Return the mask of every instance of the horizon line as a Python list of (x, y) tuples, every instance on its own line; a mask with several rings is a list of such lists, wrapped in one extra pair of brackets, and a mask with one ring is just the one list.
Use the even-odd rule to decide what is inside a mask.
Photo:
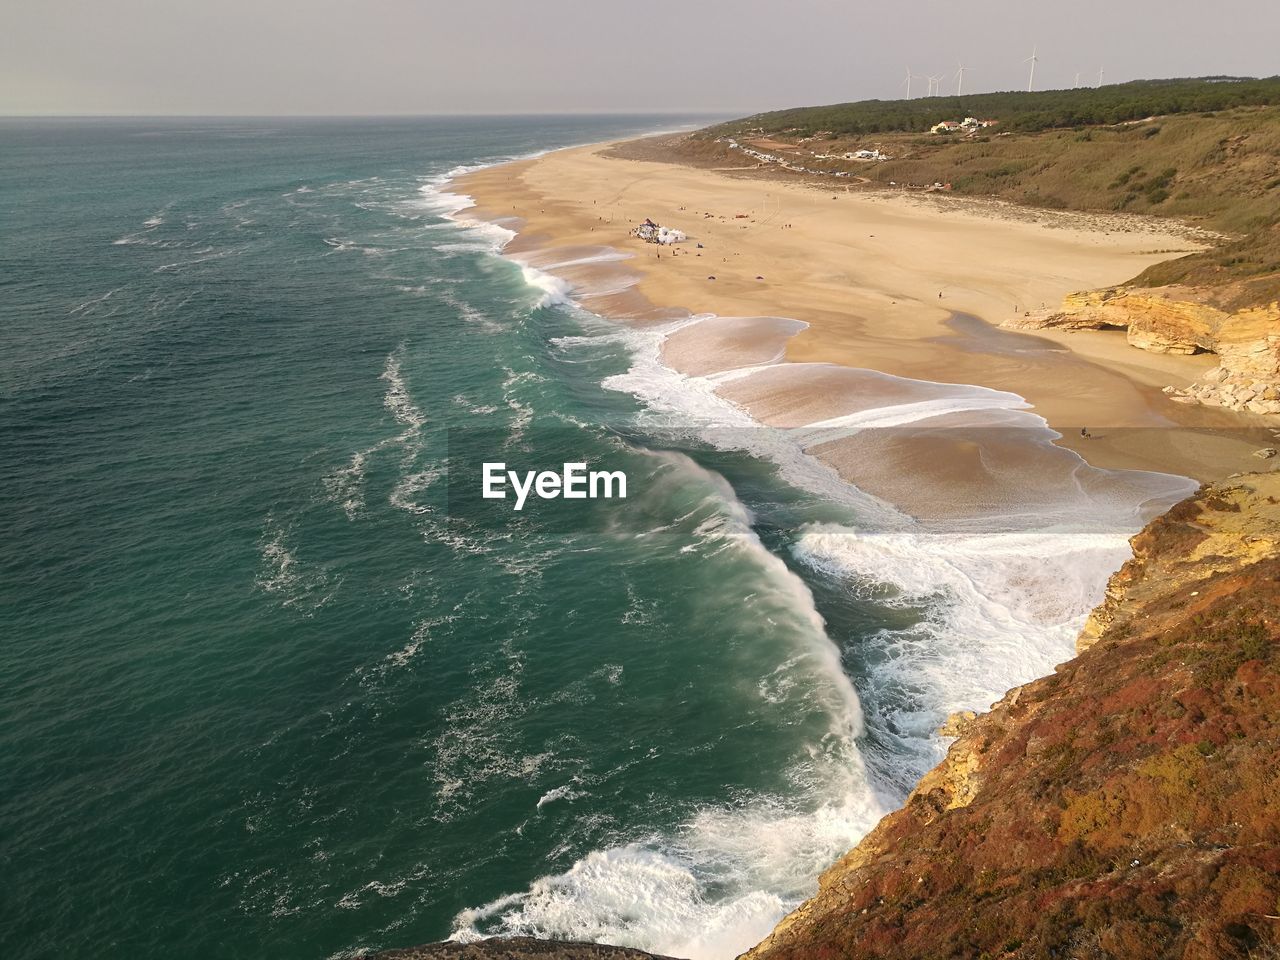
[(0, 120), (287, 120), (458, 119), (473, 118), (682, 116), (686, 117), (719, 116), (746, 119), (767, 113), (868, 102), (898, 102), (959, 99), (1002, 94), (1039, 94), (1051, 92), (1066, 92), (1132, 84), (1186, 81), (1255, 81), (1280, 79), (1280, 73), (1267, 76), (1219, 73), (1194, 76), (1146, 77), (1101, 84), (1064, 87), (1053, 86), (1031, 91), (1014, 88), (977, 91), (967, 94), (942, 94), (920, 97), (876, 97), (764, 108), (701, 108), (684, 110), (664, 108), (505, 111), (499, 110), (367, 113), (252, 113), (224, 112), (131, 113), (125, 112), (83, 113), (69, 112), (0, 112)]
[(466, 112), (418, 113), (218, 113), (0, 113), (0, 120), (26, 119), (31, 120), (180, 120), (205, 119), (247, 120), (254, 119), (279, 120), (435, 119), (555, 117), (702, 116), (736, 115), (734, 110), (712, 109), (680, 110), (661, 109), (622, 110), (539, 111), (519, 112), (484, 111)]

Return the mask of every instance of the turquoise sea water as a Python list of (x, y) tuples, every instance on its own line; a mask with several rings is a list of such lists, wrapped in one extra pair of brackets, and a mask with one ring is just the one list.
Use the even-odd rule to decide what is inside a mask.
[[(813, 889), (817, 874), (897, 801), (943, 749), (932, 731), (949, 710), (979, 705), (1064, 657), (1075, 625), (1124, 551), (1122, 530), (1053, 541), (920, 538), (888, 527), (867, 499), (806, 485), (757, 442), (713, 442), (704, 429), (741, 425), (695, 390), (689, 403), (660, 402), (653, 340), (581, 312), (496, 253), (495, 234), (453, 224), (445, 178), (452, 169), (672, 124), (649, 118), (377, 121), (0, 121), (0, 811), (1, 937), (5, 957), (324, 957), (479, 933), (523, 932), (631, 943), (690, 957), (732, 956)], [(450, 450), (535, 468), (580, 459), (628, 471), (628, 500), (587, 504), (571, 521), (532, 509), (497, 521), (450, 508), (466, 479), (446, 476)]]

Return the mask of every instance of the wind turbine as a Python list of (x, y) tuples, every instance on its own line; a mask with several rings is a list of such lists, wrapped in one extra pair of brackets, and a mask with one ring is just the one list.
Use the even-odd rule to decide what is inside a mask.
[(928, 79), (930, 84), (929, 91), (930, 96), (940, 95), (940, 83), (943, 78), (942, 76), (930, 76)]
[(1073, 85), (1073, 89), (1079, 88), (1080, 84), (1080, 76), (1081, 76), (1079, 72), (1075, 73), (1075, 77)]
[(915, 77), (908, 66), (906, 69), (906, 77), (904, 83), (906, 90), (906, 98), (911, 99), (911, 85), (912, 81)]
[(1032, 55), (1022, 62), (1030, 64), (1030, 72), (1028, 86), (1028, 92), (1031, 92), (1033, 88), (1035, 68), (1038, 61), (1037, 52), (1037, 47), (1033, 44), (1033, 51)]
[(957, 97), (962, 95), (964, 75), (967, 68), (962, 63), (958, 62), (958, 68), (955, 77), (958, 81), (957, 92)]
[(1099, 87), (1103, 86), (1104, 68), (1100, 66), (1098, 77), (1098, 81), (1097, 86)]

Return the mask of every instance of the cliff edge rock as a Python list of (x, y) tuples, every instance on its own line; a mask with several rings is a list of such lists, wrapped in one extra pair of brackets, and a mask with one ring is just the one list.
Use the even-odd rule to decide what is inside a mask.
[(1036, 311), (1004, 321), (1003, 326), (1015, 329), (1125, 329), (1129, 344), (1151, 352), (1189, 354), (1204, 352), (1217, 354), (1220, 363), (1184, 390), (1167, 389), (1172, 399), (1259, 414), (1280, 415), (1280, 302), (1231, 310), (1222, 291), (1179, 286), (1152, 288), (1121, 287), (1070, 294), (1058, 310)]

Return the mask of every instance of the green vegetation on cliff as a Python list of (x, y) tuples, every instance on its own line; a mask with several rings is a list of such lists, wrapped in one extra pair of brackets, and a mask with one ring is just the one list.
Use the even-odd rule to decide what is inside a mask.
[(1180, 218), (1218, 232), (1245, 233), (1275, 221), (1280, 212), (1280, 107), (1244, 108), (1210, 117), (1196, 115), (1161, 118), (1144, 123), (1070, 131), (1054, 130), (1032, 135), (967, 137), (935, 136), (905, 138), (883, 147), (894, 159), (856, 167), (856, 173), (876, 183), (950, 183), (954, 193), (997, 197), (1034, 206), (1085, 211), (1141, 213)]
[(1206, 299), (1222, 309), (1237, 310), (1280, 300), (1280, 218), (1276, 218), (1244, 236), (1203, 252), (1156, 264), (1134, 278), (1133, 283), (1138, 286), (1157, 287), (1176, 284), (1199, 288), (1208, 292)]
[[(1009, 135), (987, 131), (974, 135), (886, 135), (878, 138), (838, 137), (830, 141), (799, 143), (798, 135), (769, 134), (772, 144), (794, 144), (794, 155), (775, 146), (774, 152), (818, 170), (849, 172), (870, 185), (949, 183), (954, 193), (995, 197), (1035, 206), (1083, 211), (1140, 213), (1179, 218), (1218, 232), (1242, 234), (1280, 220), (1280, 105), (1240, 108), (1208, 115), (1157, 116), (1141, 122)], [(875, 145), (891, 156), (890, 160), (871, 163), (814, 160), (814, 153), (836, 154)], [(698, 134), (685, 150), (692, 154), (724, 153), (725, 147), (706, 138), (715, 128)]]

